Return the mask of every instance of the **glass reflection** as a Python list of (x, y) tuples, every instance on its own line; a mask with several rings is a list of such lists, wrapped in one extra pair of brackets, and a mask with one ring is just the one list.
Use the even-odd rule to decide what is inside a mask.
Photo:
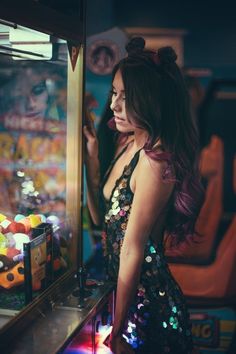
[[(27, 302), (26, 295), (31, 286), (32, 294), (28, 299), (35, 297), (69, 267), (68, 249), (70, 241), (70, 230), (66, 217), (66, 133), (67, 89), (67, 62), (14, 61), (10, 56), (6, 57), (0, 54), (0, 202), (0, 328), (5, 316), (23, 308)], [(27, 253), (30, 252), (30, 263), (25, 262)], [(28, 272), (25, 264), (30, 264)], [(26, 243), (30, 245), (27, 251)]]

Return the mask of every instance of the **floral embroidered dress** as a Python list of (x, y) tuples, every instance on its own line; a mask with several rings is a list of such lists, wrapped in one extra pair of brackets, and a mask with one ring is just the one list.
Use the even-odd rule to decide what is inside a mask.
[[(136, 353), (149, 354), (162, 354), (166, 353), (177, 354), (182, 354), (191, 353), (192, 347), (191, 326), (189, 321), (189, 317), (184, 298), (181, 290), (173, 278), (170, 272), (164, 256), (164, 252), (162, 241), (157, 244), (150, 237), (146, 245), (139, 283), (132, 306), (130, 307), (123, 336), (129, 344), (131, 344)], [(132, 207), (133, 193), (130, 188), (130, 179), (133, 171), (138, 162), (140, 150), (134, 156), (129, 165), (125, 166), (123, 173), (117, 180), (110, 197), (109, 201), (105, 201), (106, 205), (106, 209), (104, 227), (102, 234), (102, 239), (108, 280), (117, 282), (119, 267), (119, 260), (120, 252), (125, 234), (130, 213)], [(127, 145), (118, 156), (113, 161), (103, 183), (104, 186), (111, 170), (116, 161), (120, 157), (127, 147)]]

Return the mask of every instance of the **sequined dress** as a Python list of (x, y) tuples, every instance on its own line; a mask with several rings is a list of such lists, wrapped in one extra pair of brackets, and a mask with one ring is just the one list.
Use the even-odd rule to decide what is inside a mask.
[[(127, 318), (126, 325), (123, 335), (127, 342), (131, 344), (136, 353), (149, 354), (182, 354), (191, 353), (192, 347), (191, 326), (189, 321), (189, 317), (184, 298), (181, 290), (173, 278), (170, 272), (164, 256), (164, 249), (161, 241), (157, 245), (150, 237), (146, 245), (139, 283), (133, 303), (129, 310)], [(119, 266), (119, 257), (132, 205), (133, 193), (130, 188), (130, 179), (133, 171), (138, 162), (140, 150), (134, 156), (129, 165), (125, 166), (123, 173), (117, 180), (111, 194), (110, 200), (106, 202), (106, 207), (104, 227), (102, 234), (102, 239), (108, 279), (117, 282)], [(103, 187), (108, 178), (110, 171), (117, 160), (125, 150), (125, 148), (112, 163), (108, 172), (103, 182)]]

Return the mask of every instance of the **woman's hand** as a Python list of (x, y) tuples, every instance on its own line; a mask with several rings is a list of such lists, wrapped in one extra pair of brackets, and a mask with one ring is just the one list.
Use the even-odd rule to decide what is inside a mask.
[(123, 335), (117, 335), (115, 336), (111, 334), (110, 343), (110, 349), (112, 350), (113, 354), (134, 354), (134, 350), (132, 348), (125, 340), (122, 336)]
[(86, 139), (85, 154), (85, 159), (90, 159), (97, 158), (98, 156), (98, 141), (95, 129), (94, 124), (91, 118), (90, 118), (87, 120), (88, 124), (83, 127), (83, 132)]
[(93, 121), (89, 115), (86, 120), (88, 124), (83, 127), (83, 132), (86, 140), (84, 146), (83, 145), (84, 151), (84, 158), (86, 175), (87, 189), (87, 202), (91, 218), (94, 224), (100, 226), (102, 221), (100, 210), (99, 198), (100, 178), (100, 167), (98, 155), (98, 141)]

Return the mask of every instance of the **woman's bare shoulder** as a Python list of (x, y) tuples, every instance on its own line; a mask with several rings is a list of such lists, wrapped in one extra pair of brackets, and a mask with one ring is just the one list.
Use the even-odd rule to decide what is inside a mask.
[(156, 159), (150, 156), (142, 149), (140, 152), (140, 156), (138, 166), (137, 166), (140, 173), (148, 174), (149, 173), (157, 175), (162, 174), (164, 170), (168, 167), (168, 163), (163, 159)]
[(165, 178), (165, 183), (169, 183), (171, 184), (175, 182), (175, 175), (174, 166), (173, 166), (171, 153), (164, 151), (162, 144), (158, 144), (153, 147), (152, 151), (146, 152), (144, 148), (140, 152), (140, 156), (137, 168), (137, 174), (146, 174), (147, 178), (155, 176), (155, 178), (160, 177), (160, 180), (164, 183)]

